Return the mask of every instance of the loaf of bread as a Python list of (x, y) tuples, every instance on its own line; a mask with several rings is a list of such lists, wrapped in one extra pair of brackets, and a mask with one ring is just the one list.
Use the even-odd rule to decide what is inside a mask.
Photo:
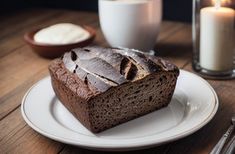
[(61, 59), (57, 59), (52, 62), (49, 67), (52, 85), (56, 95), (63, 104), (86, 128), (95, 133), (102, 131), (117, 125), (159, 109), (168, 105), (172, 97), (179, 73), (179, 69), (171, 63), (160, 58), (155, 57), (133, 49), (109, 48), (95, 47), (76, 48), (69, 52), (65, 53)]

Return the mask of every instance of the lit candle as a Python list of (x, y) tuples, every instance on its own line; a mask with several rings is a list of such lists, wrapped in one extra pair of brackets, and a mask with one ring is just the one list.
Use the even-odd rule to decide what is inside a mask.
[(234, 37), (235, 37), (234, 30), (234, 10), (229, 8), (223, 7), (220, 6), (220, 0), (216, 0), (215, 7), (208, 7), (201, 9), (200, 14), (200, 66), (208, 70), (215, 71), (227, 71), (232, 69), (233, 68), (234, 46), (235, 42)]

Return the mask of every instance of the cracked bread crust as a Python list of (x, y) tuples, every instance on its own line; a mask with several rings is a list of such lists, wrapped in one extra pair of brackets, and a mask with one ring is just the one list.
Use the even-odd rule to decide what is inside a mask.
[(145, 54), (140, 51), (131, 49), (110, 48), (96, 47), (88, 47), (84, 48), (80, 48), (74, 49), (70, 52), (64, 54), (62, 60), (64, 63), (66, 68), (77, 75), (84, 83), (88, 85), (88, 88), (95, 90), (100, 93), (106, 91), (110, 88), (123, 84), (127, 82), (133, 82), (142, 78), (152, 73), (164, 71), (178, 71), (178, 68), (174, 65), (167, 61), (157, 57)]

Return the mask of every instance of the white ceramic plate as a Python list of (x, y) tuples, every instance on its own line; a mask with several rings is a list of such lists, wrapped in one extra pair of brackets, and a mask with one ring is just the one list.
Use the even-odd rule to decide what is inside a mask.
[(158, 145), (184, 137), (196, 131), (208, 123), (214, 116), (218, 108), (218, 99), (216, 94), (212, 87), (203, 79), (189, 72), (181, 70), (177, 83), (176, 89), (171, 102), (169, 106), (136, 119), (128, 122), (107, 130), (101, 133), (95, 134), (92, 133), (88, 130), (77, 120), (72, 116), (69, 112), (60, 102), (55, 95), (50, 82), (50, 77), (46, 77), (37, 83), (28, 91), (23, 99), (21, 109), (24, 120), (26, 121), (28, 125), (41, 134), (55, 140), (65, 143), (91, 149), (111, 151), (119, 151), (139, 149), (145, 148)]

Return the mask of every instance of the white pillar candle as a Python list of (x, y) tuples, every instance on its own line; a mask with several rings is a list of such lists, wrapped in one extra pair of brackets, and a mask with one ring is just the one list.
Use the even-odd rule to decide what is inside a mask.
[(234, 44), (235, 44), (234, 35), (235, 35), (234, 30), (234, 11), (233, 9), (217, 6), (215, 7), (208, 7), (201, 9), (200, 14), (200, 64), (202, 68), (213, 71), (228, 71), (233, 69)]

